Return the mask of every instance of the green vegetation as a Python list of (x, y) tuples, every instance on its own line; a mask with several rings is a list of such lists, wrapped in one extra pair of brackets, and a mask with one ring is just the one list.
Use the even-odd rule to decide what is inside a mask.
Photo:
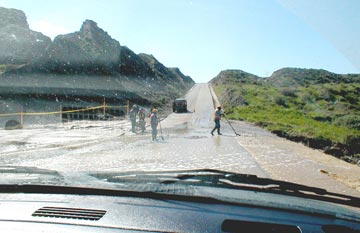
[(0, 74), (6, 71), (7, 67), (6, 65), (0, 64)]
[(333, 73), (325, 70), (317, 69), (312, 69), (290, 68), (284, 68), (274, 72), (269, 79), (270, 79), (272, 84), (276, 86), (288, 87), (291, 86), (305, 86), (317, 84), (335, 83), (339, 84), (341, 83), (345, 83), (358, 82), (360, 75), (356, 74), (350, 74), (342, 75)]
[(0, 75), (5, 72), (9, 70), (18, 68), (22, 66), (23, 65), (8, 64), (0, 64)]
[[(215, 91), (223, 105), (229, 118), (239, 120), (243, 120), (255, 123), (273, 132), (280, 132), (287, 137), (313, 139), (326, 141), (330, 141), (331, 145), (341, 144), (346, 145), (350, 142), (360, 141), (360, 83), (356, 82), (350, 83), (330, 83), (287, 87), (275, 85), (265, 81), (241, 83), (236, 83), (232, 78), (220, 84), (215, 81), (212, 82)], [(241, 97), (242, 102), (236, 101)]]

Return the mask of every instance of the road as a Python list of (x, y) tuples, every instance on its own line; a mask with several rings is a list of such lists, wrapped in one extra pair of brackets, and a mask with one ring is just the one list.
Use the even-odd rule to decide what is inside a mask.
[(41, 168), (54, 169), (61, 172), (97, 170), (116, 171), (145, 170), (169, 170), (211, 168), (253, 174), (258, 176), (283, 180), (324, 188), (330, 191), (349, 194), (360, 197), (360, 167), (350, 164), (298, 143), (287, 141), (249, 123), (232, 121), (233, 128), (241, 135), (237, 137), (227, 121), (222, 120), (222, 135), (211, 136), (210, 131), (214, 125), (213, 120), (214, 104), (208, 84), (196, 84), (186, 96), (189, 111), (185, 113), (172, 113), (161, 121), (162, 137), (159, 131), (159, 141), (151, 142), (150, 127), (145, 134), (134, 134), (130, 132), (129, 121), (124, 120), (100, 122), (90, 121), (83, 121), (27, 127), (21, 130), (6, 131), (2, 130), (3, 139), (0, 143), (0, 164), (7, 165), (35, 166)]

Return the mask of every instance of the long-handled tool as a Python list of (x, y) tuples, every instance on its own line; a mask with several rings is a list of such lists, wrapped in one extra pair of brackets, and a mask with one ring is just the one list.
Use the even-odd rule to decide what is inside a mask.
[(227, 121), (230, 126), (234, 132), (236, 136), (242, 136), (240, 134), (236, 132), (236, 131), (229, 120), (224, 116), (224, 117)]

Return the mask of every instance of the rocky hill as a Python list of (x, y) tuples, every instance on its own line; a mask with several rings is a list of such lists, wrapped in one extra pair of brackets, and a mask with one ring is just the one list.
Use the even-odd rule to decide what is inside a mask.
[(174, 67), (176, 68), (169, 68), (169, 69), (174, 76), (176, 77), (179, 82), (183, 83), (183, 85), (188, 85), (188, 83), (192, 83), (192, 80), (190, 76), (187, 76), (183, 74), (180, 70), (181, 69)]
[(28, 24), (24, 13), (19, 10), (0, 8), (0, 50), (5, 52), (0, 54), (0, 90), (1, 96), (18, 95), (45, 97), (54, 96), (61, 98), (88, 98), (104, 97), (118, 101), (129, 99), (134, 102), (140, 101), (146, 103), (163, 104), (178, 96), (182, 96), (195, 83), (191, 78), (182, 74), (178, 69), (174, 70), (164, 66), (151, 55), (141, 54), (137, 55), (132, 50), (125, 46), (121, 46), (119, 42), (111, 37), (107, 32), (102, 29), (93, 20), (85, 20), (79, 31), (72, 33), (55, 37), (54, 41), (38, 32), (31, 31)]
[(46, 55), (41, 59), (33, 63), (33, 66), (43, 68), (50, 72), (55, 72), (60, 74), (83, 73), (91, 73), (96, 72), (101, 74), (101, 71), (106, 71), (110, 72), (112, 69), (116, 69), (116, 65), (119, 64), (119, 57), (121, 49), (119, 42), (111, 38), (105, 31), (98, 27), (96, 23), (90, 20), (86, 20), (81, 27), (80, 31), (64, 35), (57, 36), (46, 51)]
[(214, 84), (237, 83), (259, 83), (264, 82), (279, 87), (295, 87), (311, 85), (331, 83), (337, 84), (342, 83), (360, 83), (360, 74), (338, 74), (330, 72), (325, 70), (319, 69), (289, 68), (282, 68), (272, 73), (271, 77), (266, 77), (262, 78), (250, 73), (240, 70), (226, 70), (222, 71), (215, 77), (209, 82)]
[(217, 84), (224, 84), (230, 82), (239, 83), (256, 83), (262, 80), (261, 79), (261, 78), (257, 76), (247, 72), (240, 70), (226, 70), (222, 71), (214, 78), (210, 81), (210, 83)]
[(319, 69), (312, 69), (290, 68), (284, 68), (274, 72), (267, 80), (270, 84), (271, 83), (276, 86), (282, 87), (297, 86), (302, 86), (318, 84), (333, 83), (347, 83), (360, 82), (360, 75), (352, 74), (338, 74), (330, 72), (325, 70)]
[(0, 64), (20, 64), (27, 63), (34, 59), (38, 59), (42, 57), (44, 53), (51, 43), (51, 39), (41, 33), (30, 30), (29, 26), (26, 19), (24, 12), (14, 9), (9, 9), (1, 7), (0, 8)]

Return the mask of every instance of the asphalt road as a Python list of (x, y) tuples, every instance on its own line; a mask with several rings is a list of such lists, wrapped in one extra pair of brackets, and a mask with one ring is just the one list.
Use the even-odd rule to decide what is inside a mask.
[(301, 144), (288, 141), (245, 122), (232, 122), (233, 126), (241, 136), (237, 136), (224, 118), (221, 123), (223, 135), (211, 136), (210, 132), (214, 124), (213, 120), (214, 104), (210, 89), (208, 84), (196, 84), (186, 96), (188, 103), (188, 113), (172, 113), (160, 122), (162, 135), (159, 127), (159, 141), (151, 142), (150, 126), (144, 134), (134, 134), (130, 132), (130, 125), (128, 120), (102, 122), (86, 121), (51, 125), (27, 127), (22, 130), (6, 131), (2, 130), (3, 139), (0, 143), (0, 164), (5, 165), (12, 165), (33, 166), (57, 170), (61, 172), (97, 170), (116, 171), (145, 170), (171, 170), (209, 168), (225, 170), (300, 183), (323, 188), (339, 193), (343, 193), (360, 196), (360, 167), (346, 163), (316, 150), (311, 149)]

